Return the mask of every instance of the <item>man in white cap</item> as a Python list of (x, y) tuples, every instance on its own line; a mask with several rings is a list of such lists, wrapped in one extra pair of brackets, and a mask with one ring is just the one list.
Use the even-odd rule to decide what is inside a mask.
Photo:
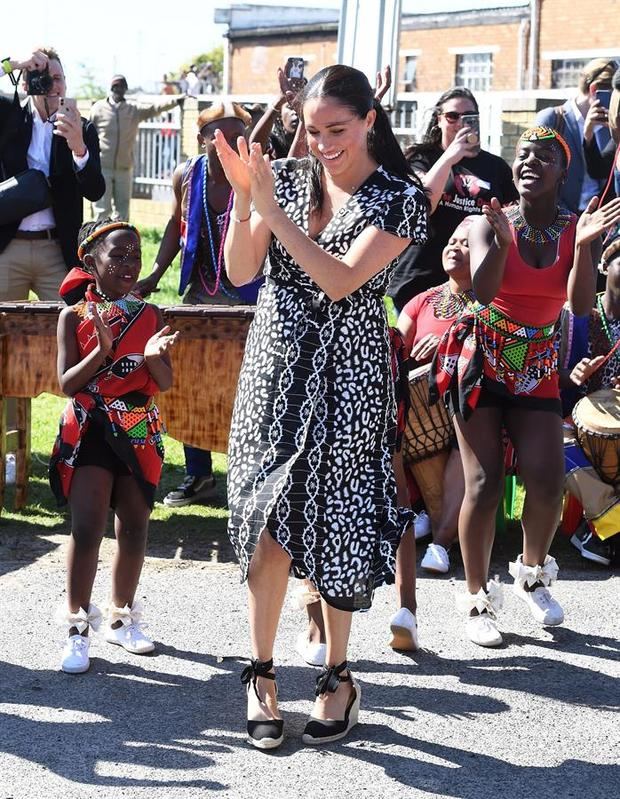
[(106, 99), (95, 102), (91, 109), (90, 119), (97, 129), (100, 144), (102, 169), (106, 184), (106, 191), (102, 198), (92, 205), (97, 219), (109, 217), (128, 220), (133, 178), (133, 159), (134, 147), (140, 123), (174, 107), (183, 103), (184, 96), (179, 96), (149, 105), (138, 105), (124, 99), (128, 88), (126, 78), (122, 75), (116, 75), (111, 79), (110, 94)]

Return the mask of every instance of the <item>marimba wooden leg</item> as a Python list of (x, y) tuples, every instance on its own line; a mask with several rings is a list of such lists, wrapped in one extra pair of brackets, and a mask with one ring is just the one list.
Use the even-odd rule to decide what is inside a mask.
[(5, 398), (0, 393), (0, 514), (4, 505), (5, 482), (6, 466), (6, 417)]
[(20, 510), (26, 506), (28, 495), (28, 484), (31, 462), (31, 398), (19, 398), (17, 402), (17, 446), (15, 455), (16, 459), (16, 487), (14, 504), (15, 510)]

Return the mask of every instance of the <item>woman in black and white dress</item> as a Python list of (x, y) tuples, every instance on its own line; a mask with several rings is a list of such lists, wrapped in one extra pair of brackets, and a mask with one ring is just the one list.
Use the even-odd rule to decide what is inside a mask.
[(277, 709), (272, 650), (291, 565), (296, 576), (312, 579), (321, 596), (327, 636), (326, 668), (318, 680), (316, 704), (302, 738), (306, 744), (342, 738), (357, 720), (360, 692), (347, 667), (346, 656), (352, 611), (370, 607), (375, 587), (393, 581), (396, 549), (409, 520), (398, 508), (390, 454), (395, 438), (395, 407), (386, 316), (382, 300), (397, 258), (411, 240), (422, 244), (426, 234), (426, 199), (403, 156), (367, 78), (356, 69), (338, 65), (321, 70), (307, 85), (300, 103), (311, 156), (267, 163), (256, 144), (249, 152), (241, 139), (238, 156), (217, 133), (218, 154), (236, 196), (224, 255), (230, 280), (237, 285), (253, 280), (267, 255), (266, 276), (249, 336), (237, 392), (229, 450), (229, 533), (241, 564), (242, 579), (248, 578), (253, 661), (241, 677), (248, 686), (248, 734), (253, 745), (269, 749), (281, 743), (283, 723)]

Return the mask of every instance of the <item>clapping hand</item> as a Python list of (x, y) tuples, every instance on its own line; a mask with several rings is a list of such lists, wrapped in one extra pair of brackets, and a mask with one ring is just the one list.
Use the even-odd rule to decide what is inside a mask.
[(111, 352), (114, 340), (114, 335), (112, 329), (109, 324), (109, 316), (108, 312), (104, 310), (100, 311), (95, 302), (88, 302), (87, 309), (87, 318), (93, 321), (98, 344), (100, 351), (106, 356)]
[(587, 208), (581, 215), (577, 224), (576, 235), (576, 244), (583, 244), (589, 243), (597, 238), (610, 227), (620, 224), (620, 198), (616, 198), (608, 203), (597, 209), (598, 201), (598, 197), (593, 197), (588, 204)]
[(484, 206), (482, 212), (494, 232), (494, 237), (495, 243), (498, 249), (503, 249), (508, 247), (512, 241), (512, 233), (506, 216), (503, 211), (499, 201), (496, 197), (492, 197), (489, 205)]
[(180, 332), (176, 331), (170, 335), (171, 327), (166, 325), (149, 338), (145, 346), (144, 353), (145, 359), (154, 358), (158, 358), (165, 354), (178, 340)]
[(267, 219), (270, 213), (278, 207), (274, 195), (274, 179), (268, 155), (263, 155), (259, 144), (255, 143), (251, 145), (248, 167), (251, 184), (251, 194), (254, 207), (257, 212), (263, 219)]
[(216, 129), (214, 136), (215, 147), (218, 157), (227, 179), (237, 198), (250, 200), (251, 194), (251, 179), (249, 169), (249, 154), (246, 139), (241, 136), (237, 138), (238, 153), (231, 147), (220, 130)]

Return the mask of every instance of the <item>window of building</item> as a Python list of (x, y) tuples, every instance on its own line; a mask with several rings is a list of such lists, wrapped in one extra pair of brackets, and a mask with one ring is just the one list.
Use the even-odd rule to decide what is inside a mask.
[(403, 87), (403, 91), (415, 91), (417, 87), (416, 80), (417, 59), (417, 55), (405, 55), (404, 66), (402, 81)]
[(552, 60), (551, 78), (551, 88), (572, 88), (578, 85), (580, 74), (583, 68), (591, 59), (587, 58), (570, 58), (568, 59), (556, 59)]
[(488, 91), (491, 89), (492, 75), (492, 52), (468, 52), (457, 54), (456, 59), (455, 85), (465, 87), (473, 91)]

